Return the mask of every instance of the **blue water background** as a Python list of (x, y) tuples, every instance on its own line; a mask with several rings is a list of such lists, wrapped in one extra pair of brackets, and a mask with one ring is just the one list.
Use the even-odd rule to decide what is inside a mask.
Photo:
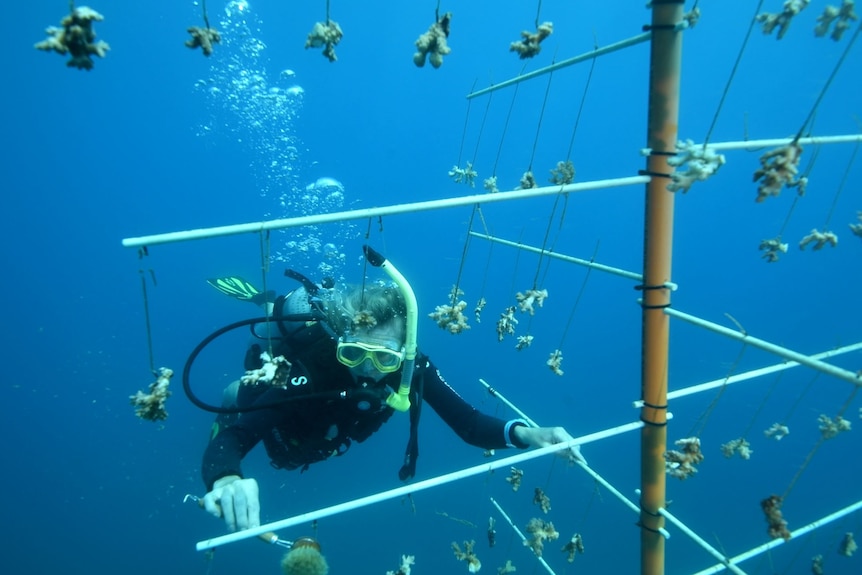
[[(136, 419), (127, 397), (151, 383), (141, 277), (147, 280), (155, 364), (180, 371), (190, 350), (208, 333), (253, 311), (207, 287), (204, 278), (237, 273), (261, 283), (261, 242), (256, 234), (152, 247), (144, 260), (120, 241), (140, 235), (451, 197), (481, 191), (481, 180), (496, 170), (501, 189), (513, 189), (531, 161), (539, 183), (566, 154), (591, 66), (590, 61), (520, 85), (468, 103), (466, 93), (518, 74), (526, 64), (506, 49), (522, 29), (533, 29), (537, 4), (511, 1), (443, 3), (453, 13), (450, 55), (439, 70), (412, 65), (413, 41), (433, 22), (435, 2), (332, 2), (332, 16), (346, 32), (333, 65), (302, 44), (313, 23), (324, 18), (324, 2), (209, 3), (210, 22), (225, 35), (211, 59), (183, 47), (186, 27), (201, 24), (199, 5), (156, 0), (145, 3), (95, 3), (106, 19), (95, 28), (112, 50), (88, 72), (65, 68), (62, 57), (30, 49), (67, 10), (66, 2), (18, 2), (6, 6), (0, 154), (3, 378), (0, 570), (5, 573), (279, 573), (280, 550), (252, 540), (219, 549), (210, 563), (194, 542), (224, 533), (223, 523), (182, 502), (185, 493), (203, 495), (199, 462), (212, 418), (186, 401), (175, 377), (167, 422), (158, 425)], [(513, 416), (476, 383), (484, 377), (541, 424), (563, 425), (575, 436), (638, 420), (641, 313), (631, 281), (593, 271), (574, 310), (586, 269), (555, 260), (538, 275), (550, 295), (533, 319), (521, 314), (519, 332), (536, 336), (532, 348), (516, 353), (513, 340), (497, 343), (494, 321), (537, 276), (538, 257), (474, 239), (462, 261), (470, 207), (272, 233), (268, 285), (283, 292), (295, 286), (281, 274), (287, 265), (318, 279), (326, 272), (351, 282), (362, 278), (360, 247), (365, 240), (387, 255), (411, 281), (420, 303), (420, 345), (467, 400), (506, 419)], [(834, 201), (855, 145), (806, 146), (802, 164), (812, 180), (783, 232), (791, 250), (773, 265), (761, 260), (758, 243), (779, 233), (795, 200), (793, 189), (758, 205), (752, 177), (761, 151), (731, 151), (717, 177), (676, 198), (673, 306), (731, 327), (728, 312), (751, 334), (809, 354), (862, 340), (862, 241), (847, 229), (862, 208), (860, 160), (852, 164), (841, 195)], [(487, 548), (486, 527), (494, 496), (521, 527), (541, 513), (531, 502), (534, 486), (548, 492), (560, 541), (548, 544), (546, 558), (557, 573), (632, 573), (638, 570), (639, 536), (635, 515), (578, 469), (544, 458), (525, 465), (524, 489), (512, 493), (501, 471), (321, 520), (317, 532), (333, 573), (383, 574), (398, 567), (401, 553), (417, 556), (413, 574), (466, 572), (450, 552), (450, 543), (473, 539), (487, 574), (511, 559), (521, 573), (544, 572), (498, 516), (496, 548)], [(732, 555), (767, 541), (759, 500), (785, 491), (819, 439), (816, 417), (837, 414), (853, 391), (846, 382), (798, 368), (726, 388), (700, 434), (706, 458), (694, 479), (667, 481), (671, 510), (714, 545)], [(838, 44), (810, 33), (823, 2), (813, 2), (781, 42), (755, 29), (711, 139), (721, 141), (791, 136), (798, 132), (853, 31)], [(643, 186), (575, 194), (555, 210), (553, 197), (484, 206), (488, 231), (505, 239), (541, 246), (546, 233), (560, 252), (639, 272), (642, 264)], [(634, 175), (644, 165), (649, 47), (643, 44), (600, 59), (595, 65), (571, 153), (579, 182)], [(265, 523), (397, 486), (408, 420), (398, 415), (371, 440), (302, 474), (273, 471), (260, 448), (245, 461), (245, 473), (259, 479)], [(684, 36), (680, 137), (704, 140), (754, 10), (753, 2), (703, 2), (703, 20)], [(844, 413), (855, 429), (823, 444), (793, 487), (783, 510), (792, 530), (862, 498), (859, 398)], [(543, 1), (541, 19), (554, 21), (555, 31), (526, 71), (638, 34), (650, 16), (641, 2), (586, 2)], [(670, 387), (675, 389), (778, 362), (771, 356), (693, 327), (672, 323)], [(829, 574), (862, 573), (862, 554), (844, 558), (835, 552), (845, 530), (862, 537), (859, 512), (743, 565), (748, 573), (809, 573), (811, 556), (822, 553)], [(862, 59), (856, 44), (817, 110), (814, 135), (859, 132)], [(418, 480), (482, 463), (482, 451), (464, 444), (427, 408), (422, 423)], [(591, 465), (633, 501), (639, 481), (639, 440), (630, 434), (583, 447)], [(193, 384), (211, 402), (240, 371), (245, 336), (236, 333), (207, 348), (195, 368)], [(459, 337), (446, 334), (424, 316), (445, 300), (460, 273), (469, 311), (480, 296), (488, 300), (481, 323)], [(671, 441), (692, 434), (715, 399), (715, 390), (672, 402)], [(691, 573), (715, 562), (673, 527), (666, 572)], [(799, 251), (795, 244), (813, 228), (822, 228), (830, 212), (839, 247)], [(755, 454), (749, 461), (721, 457), (719, 445), (746, 432)], [(587, 551), (570, 566), (558, 549), (575, 531), (583, 534)], [(446, 171), (475, 159), (477, 188), (452, 183)], [(766, 441), (761, 430), (785, 418), (792, 434), (780, 442)], [(565, 376), (551, 374), (544, 362), (555, 347), (563, 350)], [(857, 351), (834, 362), (854, 372), (862, 367)], [(307, 525), (280, 533), (287, 540), (313, 531)]]

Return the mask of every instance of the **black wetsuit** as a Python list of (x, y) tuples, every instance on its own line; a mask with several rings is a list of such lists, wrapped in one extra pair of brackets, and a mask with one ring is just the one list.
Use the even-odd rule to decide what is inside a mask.
[[(378, 383), (371, 380), (357, 382), (349, 370), (335, 359), (335, 344), (330, 340), (315, 345), (317, 353), (285, 354), (293, 362), (284, 387), (240, 385), (235, 403), (241, 407), (259, 404), (268, 404), (291, 397), (302, 397), (273, 407), (231, 415), (220, 415), (214, 424), (212, 436), (203, 458), (202, 476), (209, 492), (217, 479), (230, 475), (242, 476), (241, 459), (262, 440), (274, 467), (288, 469), (305, 468), (312, 463), (346, 452), (353, 441), (362, 442), (377, 430), (395, 411), (384, 402), (389, 389), (398, 389), (402, 371), (391, 373)], [(464, 400), (450, 387), (427, 357), (418, 354), (412, 383), (411, 402), (415, 403), (420, 389), (424, 400), (464, 442), (486, 449), (514, 447), (511, 432), (513, 423), (483, 414)], [(331, 393), (349, 391), (341, 396)]]

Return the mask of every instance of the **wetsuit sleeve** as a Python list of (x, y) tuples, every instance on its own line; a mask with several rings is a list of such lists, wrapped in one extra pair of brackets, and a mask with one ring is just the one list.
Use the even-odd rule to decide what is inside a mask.
[[(230, 474), (242, 477), (241, 461), (250, 450), (271, 430), (290, 420), (290, 411), (289, 404), (283, 404), (275, 407), (242, 413), (232, 424), (222, 428), (220, 423), (224, 418), (217, 418), (210, 441), (204, 453), (202, 465), (202, 475), (207, 491), (211, 491), (215, 481)], [(253, 404), (271, 403), (286, 398), (286, 392), (279, 388), (271, 388), (256, 399)]]
[(426, 359), (424, 386), (424, 399), (428, 404), (461, 439), (467, 443), (486, 449), (499, 449), (513, 446), (509, 433), (515, 420), (508, 422), (504, 420), (484, 414), (464, 400), (443, 378), (439, 371), (430, 361)]

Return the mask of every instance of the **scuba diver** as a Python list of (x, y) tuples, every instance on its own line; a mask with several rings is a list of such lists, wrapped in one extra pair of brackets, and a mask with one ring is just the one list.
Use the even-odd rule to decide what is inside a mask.
[[(396, 283), (367, 285), (339, 290), (330, 284), (317, 285), (294, 271), (284, 272), (302, 283), (301, 287), (276, 298), (274, 292), (262, 293), (247, 281), (237, 277), (208, 280), (210, 284), (228, 295), (262, 306), (268, 315), (251, 328), (257, 339), (246, 352), (246, 377), (232, 383), (225, 391), (222, 409), (209, 409), (218, 412), (203, 459), (202, 474), (207, 491), (202, 503), (208, 512), (224, 519), (230, 531), (260, 526), (259, 490), (256, 480), (242, 475), (241, 460), (262, 441), (274, 468), (306, 470), (309, 465), (346, 452), (353, 442), (364, 442), (397, 411), (410, 412), (410, 436), (399, 477), (405, 481), (414, 475), (418, 451), (417, 430), (421, 406), (426, 402), (464, 442), (486, 449), (542, 447), (573, 439), (563, 427), (531, 428), (523, 419), (504, 420), (481, 413), (451, 388), (429, 358), (418, 352), (416, 345), (417, 308), (415, 296), (403, 276), (384, 258), (366, 246), (367, 260), (385, 270)], [(571, 460), (583, 460), (577, 447), (562, 453)], [(188, 388), (189, 397), (198, 404)]]

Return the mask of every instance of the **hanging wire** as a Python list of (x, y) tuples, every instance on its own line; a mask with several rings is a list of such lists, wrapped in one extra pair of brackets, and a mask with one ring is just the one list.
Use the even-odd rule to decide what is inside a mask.
[[(753, 29), (757, 22), (757, 17), (761, 12), (762, 7), (764, 0), (760, 0), (751, 19), (748, 30), (738, 53), (730, 75), (727, 81), (721, 97), (710, 126), (704, 139), (703, 148), (706, 149), (709, 140), (714, 129), (733, 80), (737, 71), (748, 42), (751, 36)], [(693, 9), (697, 7), (697, 2), (696, 2)]]
[(765, 406), (781, 379), (783, 372), (779, 372), (773, 382), (757, 409), (754, 413), (742, 435), (740, 437), (744, 439), (748, 436), (762, 410)]
[[(465, 118), (459, 150), (457, 162), (456, 166), (460, 167), (463, 155), (463, 151), (465, 143), (471, 108), (472, 99), (468, 99), (468, 104), (465, 116)], [(475, 87), (477, 81), (475, 79), (473, 85), (471, 88), (471, 93)]]
[(206, 0), (202, 0), (202, 9), (203, 17), (206, 28), (206, 29), (210, 29), (210, 25), (208, 19), (207, 11), (206, 6)]
[[(781, 497), (781, 502), (786, 502), (787, 498), (795, 486), (797, 482), (819, 449), (828, 438), (821, 433), (821, 437), (806, 457), (802, 464), (792, 479), (790, 483)], [(847, 399), (840, 409), (836, 417), (841, 417), (851, 405), (861, 387), (855, 386)]]
[[(561, 337), (559, 346), (556, 348), (561, 350), (562, 348), (568, 332), (573, 322), (573, 319), (579, 303), (585, 291), (593, 267), (591, 265), (587, 270), (586, 274), (577, 295)], [(598, 241), (590, 260), (591, 264), (596, 258), (600, 244)]]
[(728, 386), (727, 384), (729, 379), (735, 372), (747, 348), (747, 344), (744, 342), (736, 358), (728, 372), (720, 388), (708, 407), (701, 416), (697, 419), (687, 437), (700, 437), (710, 417)]
[[(150, 370), (154, 375), (159, 376), (154, 366), (154, 357), (152, 339), (152, 334), (149, 309), (148, 298), (146, 275), (142, 268), (139, 272), (141, 282), (143, 303), (144, 307), (147, 343), (149, 363)], [(153, 270), (149, 270), (155, 286), (155, 276)]]
[(818, 107), (839, 70), (843, 64), (853, 45), (862, 31), (862, 23), (860, 23), (841, 55), (823, 87), (806, 119), (801, 126), (794, 139), (794, 143), (800, 139), (805, 131), (810, 122), (812, 124)]
[(270, 327), (271, 311), (266, 296), (268, 290), (267, 281), (267, 277), (270, 267), (271, 248), (270, 235), (270, 231), (266, 229), (265, 233), (259, 233), (259, 245), (261, 265), (261, 273), (264, 298), (263, 307), (266, 319), (265, 325), (267, 337), (267, 350), (271, 358), (274, 356), (272, 341), (272, 336)]
[(475, 166), (476, 164), (479, 148), (484, 128), (488, 115), (493, 94), (493, 93), (489, 95), (486, 106), (480, 126), (479, 133), (477, 138), (473, 156), (472, 161), (472, 165)]
[[(533, 167), (533, 163), (539, 139), (543, 118), (545, 111), (550, 91), (551, 84), (553, 76), (553, 71), (548, 76), (548, 82), (546, 87), (546, 91), (544, 96), (539, 118), (537, 124), (536, 132), (531, 153), (528, 171), (532, 171)], [(552, 65), (554, 64), (554, 60), (552, 60)]]
[[(520, 85), (518, 82), (515, 86), (509, 108), (504, 122), (503, 129), (493, 167), (492, 173), (492, 177), (497, 175), (497, 169), (503, 145), (509, 124)], [(520, 70), (519, 75), (522, 75), (526, 67), (525, 63)]]
[(464, 269), (469, 246), (472, 236), (470, 233), (478, 205), (474, 205), (470, 217), (468, 224), (468, 227), (462, 251), (462, 254), (456, 281), (451, 293), (451, 304), (454, 308), (457, 302), (461, 279)]
[(326, 25), (329, 26), (330, 24), (330, 0), (326, 0)]
[(861, 143), (857, 141), (850, 159), (846, 167), (837, 191), (834, 198), (823, 227), (825, 231), (829, 229), (829, 224), (837, 204), (838, 200), (845, 185), (856, 157), (858, 151)]
[(542, 5), (542, 0), (538, 0), (537, 11), (536, 15), (535, 24), (536, 29), (538, 29), (539, 25), (541, 9)]

